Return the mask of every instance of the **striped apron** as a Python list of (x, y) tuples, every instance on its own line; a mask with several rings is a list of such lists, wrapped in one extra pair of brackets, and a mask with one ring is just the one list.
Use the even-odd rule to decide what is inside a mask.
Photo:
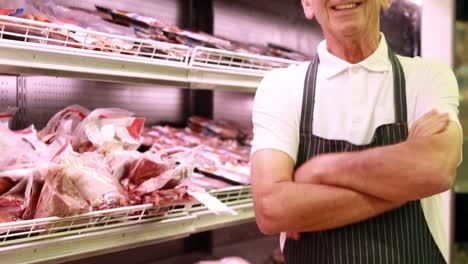
[[(309, 263), (328, 264), (349, 264), (368, 264), (395, 263), (400, 264), (413, 263), (417, 264), (446, 263), (433, 238), (425, 220), (420, 201), (418, 200), (409, 202), (399, 208), (364, 221), (339, 228), (325, 231), (301, 233), (301, 240), (295, 240), (287, 239), (284, 250), (285, 259), (287, 264), (302, 264)], [(319, 60), (317, 55), (311, 63), (307, 72), (304, 88), (300, 128), (300, 141), (297, 162), (297, 167), (317, 155), (324, 153), (358, 151), (375, 147), (399, 143), (407, 139), (408, 134), (405, 78), (401, 64), (393, 52), (389, 50), (389, 56), (392, 66), (394, 81), (394, 91), (395, 123), (383, 125), (377, 128), (370, 144), (361, 146), (355, 145), (343, 140), (329, 140), (314, 135), (312, 130), (316, 84), (316, 78)]]

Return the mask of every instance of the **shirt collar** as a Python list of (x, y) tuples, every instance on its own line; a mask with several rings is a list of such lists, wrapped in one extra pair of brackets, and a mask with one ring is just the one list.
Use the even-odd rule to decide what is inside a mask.
[[(335, 56), (328, 51), (325, 39), (318, 45), (317, 52), (320, 59), (320, 66), (322, 71), (327, 79), (332, 77), (351, 67), (356, 64), (352, 64)], [(388, 46), (384, 35), (380, 32), (380, 42), (377, 50), (364, 60), (358, 63), (357, 64), (369, 71), (380, 72), (384, 72), (389, 70), (390, 64), (388, 56)]]

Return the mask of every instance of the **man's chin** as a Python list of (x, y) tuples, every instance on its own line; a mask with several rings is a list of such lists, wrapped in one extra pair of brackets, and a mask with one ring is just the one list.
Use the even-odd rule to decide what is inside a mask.
[(365, 32), (365, 31), (362, 26), (356, 24), (352, 24), (350, 23), (348, 24), (339, 26), (334, 28), (334, 35), (339, 38), (343, 37), (348, 38), (354, 38), (364, 36), (363, 32)]

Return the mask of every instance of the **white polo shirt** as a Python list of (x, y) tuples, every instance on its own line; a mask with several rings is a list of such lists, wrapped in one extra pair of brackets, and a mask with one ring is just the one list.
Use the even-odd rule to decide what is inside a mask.
[[(313, 126), (313, 133), (319, 137), (338, 140), (345, 140), (357, 145), (369, 144), (376, 129), (381, 125), (395, 122), (393, 94), (393, 77), (391, 64), (388, 55), (388, 48), (385, 38), (382, 33), (379, 47), (370, 57), (356, 64), (351, 64), (328, 52), (325, 40), (320, 43), (317, 50), (320, 60), (318, 71)], [(304, 80), (309, 63), (304, 63), (298, 66), (292, 66), (286, 69), (275, 69), (266, 75), (257, 90), (253, 110), (254, 137), (252, 145), (252, 153), (262, 149), (275, 149), (285, 152), (296, 162), (299, 143), (299, 136)], [(458, 87), (456, 79), (450, 67), (439, 61), (425, 60), (419, 57), (413, 58), (398, 56), (404, 70), (406, 81), (407, 108), (409, 129), (414, 122), (432, 109), (449, 113), (450, 119), (458, 123)], [(443, 211), (441, 195), (436, 195), (422, 200), (423, 210), (431, 232), (443, 255), (448, 261), (448, 231), (443, 222)]]

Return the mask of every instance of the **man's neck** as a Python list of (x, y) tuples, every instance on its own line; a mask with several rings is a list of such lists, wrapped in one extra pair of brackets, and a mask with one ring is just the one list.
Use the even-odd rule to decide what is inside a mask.
[(332, 54), (350, 63), (354, 64), (362, 61), (369, 57), (373, 53), (378, 49), (380, 36), (378, 32), (375, 34), (366, 34), (363, 36), (344, 36), (336, 37), (331, 34), (325, 34), (327, 46), (328, 51)]

